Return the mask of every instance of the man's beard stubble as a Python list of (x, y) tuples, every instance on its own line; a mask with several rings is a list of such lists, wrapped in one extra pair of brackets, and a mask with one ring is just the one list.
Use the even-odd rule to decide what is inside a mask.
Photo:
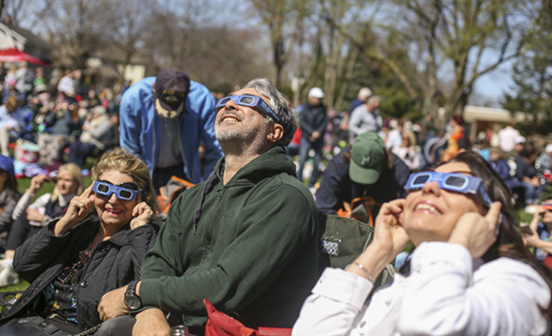
[(263, 124), (265, 125), (264, 129), (258, 129), (254, 128), (250, 129), (243, 129), (240, 127), (229, 130), (222, 131), (215, 127), (215, 136), (219, 143), (225, 155), (241, 155), (247, 152), (257, 153), (261, 147), (265, 144), (265, 140), (268, 133), (268, 124)]

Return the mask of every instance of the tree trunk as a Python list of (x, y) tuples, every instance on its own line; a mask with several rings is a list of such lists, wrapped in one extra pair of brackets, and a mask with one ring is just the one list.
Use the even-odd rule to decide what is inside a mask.
[(337, 109), (340, 109), (344, 99), (348, 86), (349, 81), (353, 74), (356, 63), (358, 59), (359, 53), (358, 48), (351, 46), (353, 50), (350, 56), (347, 71), (343, 80), (335, 105)]

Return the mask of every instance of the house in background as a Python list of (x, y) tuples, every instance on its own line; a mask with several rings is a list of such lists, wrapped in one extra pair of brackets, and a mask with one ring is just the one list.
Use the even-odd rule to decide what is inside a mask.
[(51, 56), (52, 46), (48, 43), (39, 37), (27, 30), (11, 25), (7, 19), (8, 22), (0, 22), (0, 50), (4, 50), (14, 48), (18, 49), (19, 51), (23, 51), (33, 56), (38, 57), (44, 60), (51, 61)]

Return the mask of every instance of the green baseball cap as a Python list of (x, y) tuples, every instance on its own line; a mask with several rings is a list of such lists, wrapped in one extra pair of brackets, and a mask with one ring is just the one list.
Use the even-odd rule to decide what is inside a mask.
[(349, 176), (353, 182), (364, 184), (373, 184), (379, 179), (381, 172), (383, 162), (386, 156), (384, 143), (380, 136), (374, 132), (367, 132), (357, 136), (352, 144), (351, 153), (351, 159), (349, 167)]

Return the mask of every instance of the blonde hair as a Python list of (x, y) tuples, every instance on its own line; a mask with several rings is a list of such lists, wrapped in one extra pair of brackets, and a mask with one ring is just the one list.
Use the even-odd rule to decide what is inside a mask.
[(103, 154), (97, 164), (92, 168), (91, 173), (92, 180), (97, 180), (104, 172), (111, 171), (118, 171), (128, 175), (132, 178), (139, 188), (144, 190), (141, 194), (142, 200), (146, 202), (154, 212), (158, 212), (159, 208), (147, 165), (130, 152), (121, 148), (116, 148), (108, 153)]
[[(81, 170), (79, 166), (73, 163), (68, 163), (59, 167), (58, 172), (61, 172), (62, 170), (67, 171), (70, 173), (79, 185), (77, 190), (76, 195), (80, 195), (84, 189), (84, 178), (82, 174)], [(58, 200), (59, 194), (59, 189), (56, 182), (56, 185), (52, 193), (50, 201), (54, 202)]]
[[(416, 140), (416, 139), (415, 135), (411, 132), (403, 132), (402, 135), (402, 137), (407, 137), (410, 143), (410, 147), (411, 146), (415, 147), (417, 145)], [(401, 145), (402, 147), (402, 144)]]

